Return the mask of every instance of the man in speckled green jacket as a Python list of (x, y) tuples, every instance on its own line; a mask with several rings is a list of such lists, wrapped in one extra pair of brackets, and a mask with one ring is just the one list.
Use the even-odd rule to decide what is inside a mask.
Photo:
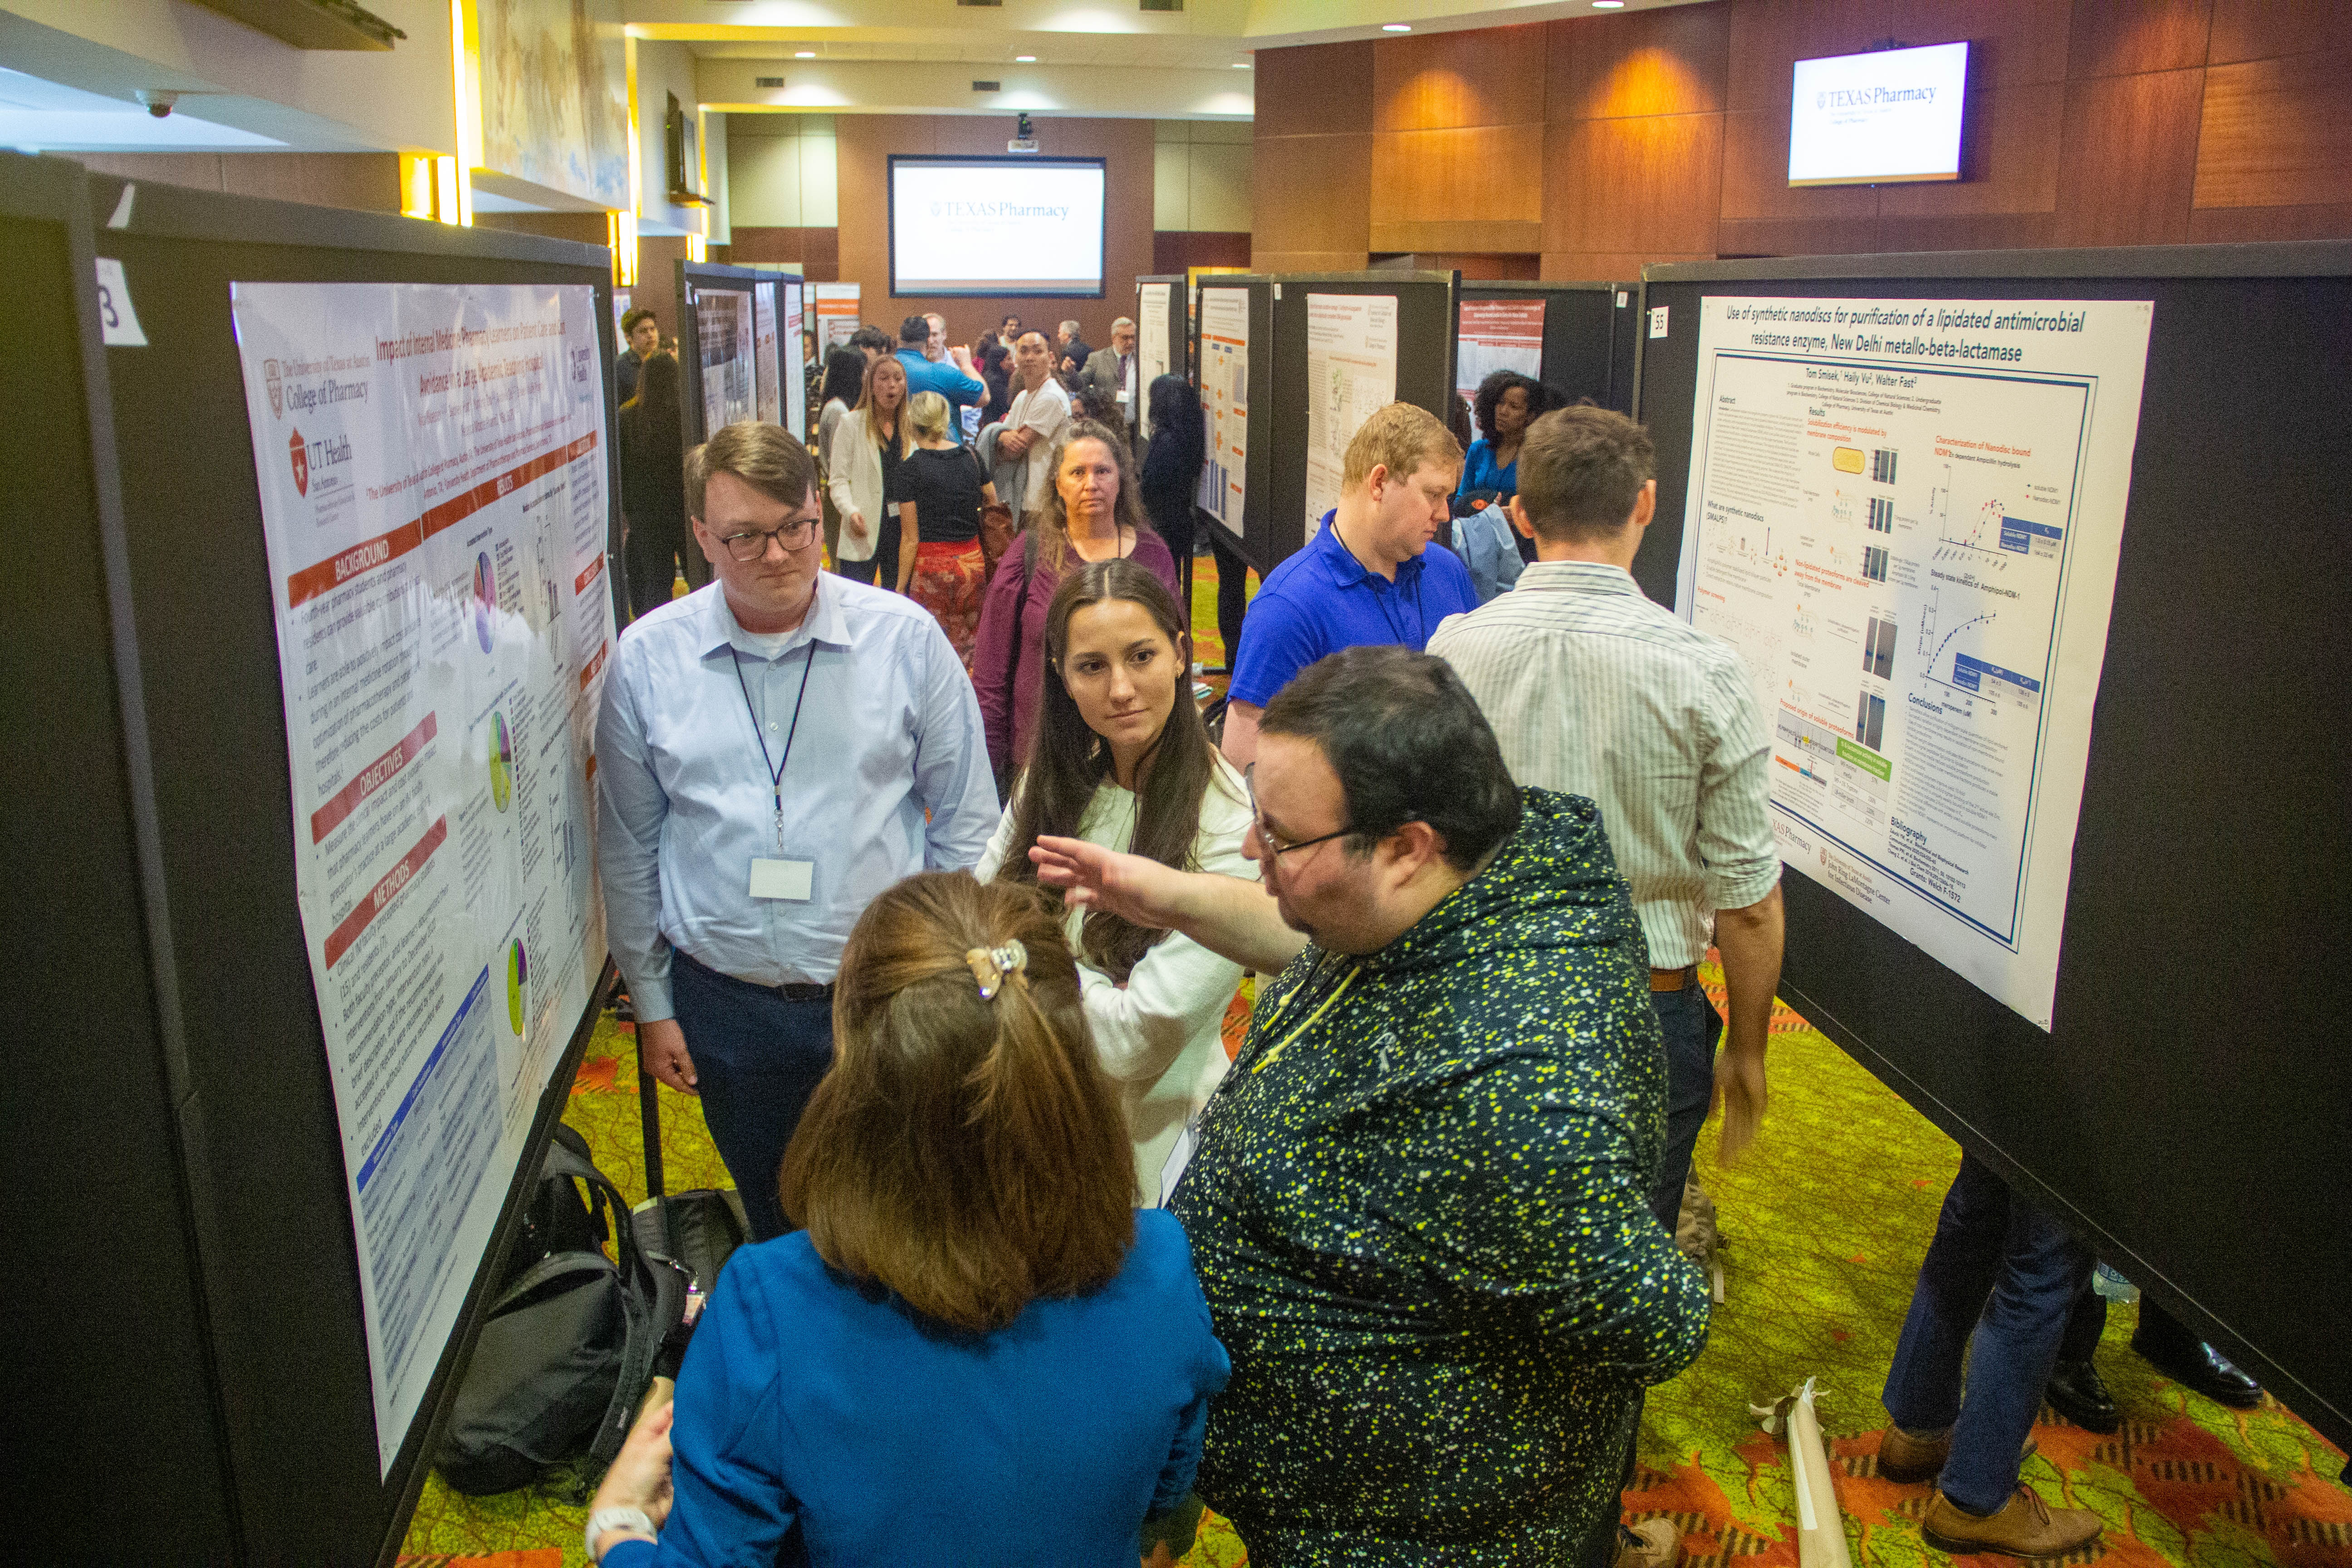
[(1641, 934), (1591, 801), (1512, 785), (1491, 730), (1444, 661), (1390, 647), (1335, 653), (1302, 673), (1266, 708), (1252, 782), (1261, 884), (1183, 873), (1069, 841), (1041, 841), (1041, 879), (1085, 903), (1177, 930), (1266, 974), (1247, 1042), (1210, 1106), (1174, 1199), (1234, 1375), (1213, 1411), (1198, 1489), (1239, 1529), (1255, 1564), (1608, 1564), (1617, 1550), (1616, 1494), (1640, 1392), (1685, 1367), (1705, 1343), (1707, 1290), (1645, 1201), (1664, 1148), (1664, 1067)]

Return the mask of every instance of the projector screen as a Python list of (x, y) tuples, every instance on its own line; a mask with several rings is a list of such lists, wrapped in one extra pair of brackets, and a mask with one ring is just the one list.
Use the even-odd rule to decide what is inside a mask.
[(894, 155), (889, 159), (891, 291), (894, 296), (1023, 296), (1101, 298), (1104, 290), (1105, 166), (1102, 159)]
[(1790, 186), (1958, 180), (1960, 176), (1961, 121), (1969, 45), (1963, 41), (1936, 46), (1801, 60), (1795, 62), (1789, 174)]

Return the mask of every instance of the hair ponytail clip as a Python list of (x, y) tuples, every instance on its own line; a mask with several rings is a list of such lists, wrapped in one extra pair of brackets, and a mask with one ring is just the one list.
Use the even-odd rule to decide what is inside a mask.
[(984, 1001), (992, 1000), (1009, 978), (1025, 987), (1026, 951), (1022, 942), (1016, 939), (993, 948), (974, 948), (967, 951), (965, 957), (976, 981), (981, 997)]

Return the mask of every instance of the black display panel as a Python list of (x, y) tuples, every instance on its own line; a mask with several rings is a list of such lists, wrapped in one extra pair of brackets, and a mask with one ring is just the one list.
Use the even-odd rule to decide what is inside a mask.
[[(217, 1428), (186, 1434), (172, 1457), (194, 1476), (210, 1468), (229, 1531), (228, 1561), (388, 1562), (396, 1552), (450, 1393), (595, 1017), (591, 1001), (542, 1096), (489, 1248), (470, 1266), (467, 1302), (389, 1472), (378, 1466), (355, 1247), (336, 1111), (296, 893), (287, 741), (268, 565), (228, 286), (234, 281), (588, 284), (594, 287), (609, 427), (613, 337), (608, 254), (601, 247), (166, 186), (92, 175), (87, 191), (99, 255), (122, 264), (146, 342), (106, 350), (125, 560), (115, 606), (135, 638), (135, 663), (122, 673), (145, 713), (144, 732), (121, 739), (152, 784), (153, 849), (146, 878), (151, 952), (172, 1092), (188, 1262), (107, 1251), (110, 1269), (191, 1269), (203, 1303), (202, 1369)], [(102, 1520), (123, 1530), (129, 1514), (167, 1502), (110, 1485)], [(84, 1458), (103, 1476), (121, 1457), (113, 1445)], [(123, 1359), (163, 1358), (169, 1346), (123, 1345)], [(617, 586), (615, 508), (605, 576)], [(113, 1135), (104, 1122), (79, 1129), (91, 1141)], [(607, 494), (618, 493), (608, 442)]]
[(2352, 1232), (2338, 1220), (2352, 1073), (2312, 963), (2351, 937), (2346, 801), (2352, 800), (2352, 713), (2335, 633), (2352, 607), (2342, 571), (2342, 459), (2352, 413), (2341, 348), (2352, 309), (2352, 246), (2330, 244), (1692, 263), (1647, 270), (1643, 305), (1667, 310), (1668, 335), (1643, 340), (1640, 410), (1657, 444), (1660, 505), (1634, 570), (1645, 593), (1674, 604), (1694, 418), (1699, 300), (1715, 295), (2153, 300), (2155, 304), (2128, 503), (2065, 910), (2052, 1032), (2044, 1033), (1802, 874), (1784, 877), (1789, 936), (1782, 993), (1790, 1004), (1938, 1125), (2094, 1241), (2102, 1257), (2188, 1321), (2339, 1446), (2352, 1441), (2352, 1361), (2332, 1305), (2352, 1289)]
[(1465, 306), (1478, 301), (1541, 301), (1545, 307), (1538, 381), (1572, 402), (1587, 397), (1601, 406), (1630, 414), (1633, 402), (1634, 325), (1639, 284), (1603, 282), (1555, 283), (1480, 280), (1463, 282), (1459, 296)]
[[(1454, 398), (1457, 273), (1431, 271), (1369, 272), (1283, 275), (1272, 279), (1272, 406), (1266, 425), (1272, 448), (1266, 509), (1262, 515), (1253, 510), (1253, 542), (1261, 538), (1265, 559), (1248, 557), (1263, 574), (1305, 545), (1309, 426), (1308, 295), (1393, 295), (1398, 300), (1394, 400), (1418, 405), (1444, 422)], [(1257, 424), (1253, 412), (1253, 455), (1255, 458)]]

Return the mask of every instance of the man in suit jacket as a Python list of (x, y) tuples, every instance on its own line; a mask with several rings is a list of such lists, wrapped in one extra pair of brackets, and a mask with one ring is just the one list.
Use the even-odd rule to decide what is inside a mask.
[(1136, 358), (1137, 329), (1132, 320), (1122, 316), (1112, 324), (1112, 347), (1093, 353), (1086, 363), (1081, 378), (1104, 404), (1116, 404), (1123, 422), (1132, 424), (1137, 416)]
[(1080, 324), (1076, 319), (1061, 321), (1054, 341), (1054, 370), (1056, 374), (1072, 375), (1080, 374), (1094, 352), (1085, 343), (1080, 334)]

